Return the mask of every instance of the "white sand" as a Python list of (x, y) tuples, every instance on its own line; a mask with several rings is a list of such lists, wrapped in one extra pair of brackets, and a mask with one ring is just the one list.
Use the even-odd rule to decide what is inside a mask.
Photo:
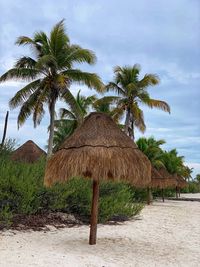
[(185, 198), (189, 197), (187, 198), (199, 198), (200, 200), (200, 193), (186, 193), (182, 194), (181, 192), (181, 197)]
[(146, 206), (139, 219), (116, 226), (106, 225), (100, 225), (98, 228), (98, 242), (96, 246), (88, 246), (88, 240), (89, 228), (84, 226), (73, 228), (67, 228), (59, 230), (53, 229), (48, 232), (14, 232), (8, 231), (1, 233), (0, 242), (0, 267), (16, 267), (20, 266), (29, 267), (35, 266), (44, 267), (126, 267), (138, 267), (142, 266), (149, 267), (153, 266), (164, 267), (170, 266), (177, 267), (188, 266), (195, 267), (200, 266), (200, 202), (172, 201), (167, 201), (164, 203), (156, 202), (151, 206)]

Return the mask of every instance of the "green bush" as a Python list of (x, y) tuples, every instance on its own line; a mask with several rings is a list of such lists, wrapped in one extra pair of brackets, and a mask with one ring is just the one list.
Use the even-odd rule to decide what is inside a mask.
[[(14, 162), (9, 159), (9, 154), (0, 155), (0, 225), (8, 226), (12, 223), (12, 218), (17, 214), (33, 214), (58, 211), (67, 212), (76, 215), (83, 221), (88, 222), (90, 217), (92, 193), (92, 184), (90, 180), (78, 178), (73, 179), (63, 184), (57, 184), (48, 189), (43, 186), (43, 181), (45, 165), (46, 164), (44, 159), (32, 164), (20, 163)], [(104, 222), (116, 216), (124, 216), (128, 218), (138, 214), (142, 208), (141, 204), (134, 203), (135, 199), (135, 191), (127, 185), (122, 183), (107, 183), (103, 182), (100, 186), (99, 215), (99, 222)]]
[(192, 181), (188, 183), (188, 187), (185, 188), (180, 191), (183, 193), (200, 193), (200, 185), (199, 183), (195, 181)]
[[(164, 189), (164, 196), (167, 197), (175, 197), (176, 192), (175, 189), (176, 188), (168, 188)], [(153, 192), (153, 196), (154, 198), (158, 197), (162, 197), (162, 190), (160, 189), (154, 189)]]

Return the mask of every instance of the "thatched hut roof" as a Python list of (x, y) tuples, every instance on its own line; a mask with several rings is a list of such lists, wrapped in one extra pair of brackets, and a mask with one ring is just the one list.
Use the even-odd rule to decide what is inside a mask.
[(72, 136), (65, 140), (64, 144), (62, 146), (48, 161), (44, 181), (45, 185), (49, 186), (56, 182), (63, 182), (74, 176), (78, 176), (91, 178), (95, 180), (100, 180), (104, 179), (109, 180), (124, 180), (136, 186), (147, 186), (151, 180), (151, 164), (147, 157), (139, 150), (135, 144), (114, 122), (111, 117), (103, 113), (94, 112), (88, 116), (80, 127), (76, 129)]
[(168, 179), (166, 179), (160, 175), (160, 174), (152, 165), (151, 174), (151, 187), (154, 188), (158, 188), (163, 189), (167, 187), (168, 187), (167, 180)]
[(168, 172), (165, 168), (162, 168), (158, 170), (158, 171), (162, 178), (166, 179), (165, 180), (166, 187), (176, 187), (177, 185), (177, 181), (176, 177), (175, 177)]
[(179, 175), (178, 174), (176, 178), (177, 180), (177, 184), (178, 182), (177, 187), (182, 188), (184, 188), (188, 186), (188, 184), (185, 180), (184, 178)]
[(11, 158), (12, 160), (17, 161), (31, 163), (33, 163), (40, 159), (42, 156), (46, 156), (46, 152), (44, 151), (31, 140), (29, 140), (26, 142), (12, 153)]

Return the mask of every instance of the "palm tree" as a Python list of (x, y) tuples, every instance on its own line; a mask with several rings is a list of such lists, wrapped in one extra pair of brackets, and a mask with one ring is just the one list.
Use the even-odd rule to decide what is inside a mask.
[[(70, 44), (69, 38), (65, 32), (64, 25), (64, 21), (62, 20), (53, 27), (49, 37), (42, 31), (34, 34), (33, 38), (22, 36), (17, 39), (16, 44), (21, 45), (28, 45), (34, 53), (35, 57), (24, 56), (19, 59), (13, 67), (0, 77), (0, 82), (6, 81), (12, 79), (23, 80), (29, 82), (28, 84), (16, 93), (9, 103), (11, 108), (21, 107), (18, 117), (18, 127), (22, 125), (29, 116), (33, 113), (34, 128), (40, 123), (45, 112), (44, 105), (47, 103), (50, 115), (50, 127), (48, 145), (48, 157), (52, 154), (53, 139), (54, 131), (55, 109), (56, 101), (60, 98), (64, 97), (70, 105), (73, 105), (73, 96), (70, 91), (70, 85), (74, 82), (85, 84), (90, 88), (95, 88), (98, 92), (102, 90), (103, 87), (100, 78), (95, 74), (82, 71), (73, 67), (77, 63), (83, 63), (94, 64), (96, 60), (94, 53), (90, 50), (84, 49), (77, 45)], [(78, 117), (78, 121), (81, 121), (81, 117)]]
[(197, 174), (195, 178), (195, 182), (196, 180), (200, 185), (200, 174)]
[(161, 147), (160, 146), (166, 143), (165, 140), (161, 139), (162, 140), (156, 140), (152, 137), (148, 138), (142, 138), (144, 137), (137, 139), (136, 143), (138, 147), (148, 158), (151, 162), (154, 167), (158, 169), (162, 167), (166, 168), (162, 160), (163, 151)]
[(144, 104), (151, 108), (158, 108), (162, 110), (170, 113), (170, 109), (169, 105), (165, 102), (160, 100), (152, 99), (147, 91), (148, 87), (157, 85), (159, 83), (159, 79), (157, 75), (151, 74), (147, 74), (139, 81), (140, 66), (137, 64), (131, 67), (127, 66), (123, 67), (116, 66), (114, 69), (115, 76), (114, 77), (114, 81), (107, 84), (106, 87), (108, 91), (113, 91), (117, 93), (118, 97), (113, 97), (113, 101), (116, 103), (118, 112), (120, 116), (125, 113), (125, 133), (130, 136), (134, 139), (134, 126), (138, 128), (140, 131), (144, 132), (146, 128), (143, 112), (140, 107), (140, 103)]
[(69, 137), (88, 114), (89, 110), (92, 106), (97, 96), (93, 95), (86, 97), (80, 94), (80, 90), (79, 90), (76, 96), (77, 97), (72, 96), (73, 100), (74, 101), (68, 102), (68, 99), (64, 97), (65, 102), (68, 107), (69, 105), (69, 109), (63, 108), (60, 109), (60, 119), (56, 120), (55, 121), (55, 129), (53, 143), (53, 150), (56, 151), (67, 137)]
[(162, 155), (162, 161), (169, 173), (173, 174), (177, 174), (185, 178), (187, 178), (191, 177), (191, 175), (192, 169), (184, 165), (184, 158), (183, 156), (179, 156), (177, 150), (175, 149), (173, 149), (169, 151), (164, 151)]

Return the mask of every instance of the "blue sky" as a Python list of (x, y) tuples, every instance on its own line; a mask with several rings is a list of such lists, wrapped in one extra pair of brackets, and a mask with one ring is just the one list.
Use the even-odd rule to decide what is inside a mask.
[[(144, 108), (147, 129), (145, 136), (153, 136), (158, 139), (164, 138), (167, 142), (165, 149), (177, 148), (180, 154), (185, 156), (185, 163), (194, 169), (194, 173), (200, 173), (200, 111), (199, 107), (200, 101), (200, 69), (199, 65), (200, 57), (200, 2), (196, 0), (170, 0), (166, 1), (154, 0), (126, 1), (112, 0), (108, 1), (104, 0), (99, 1), (95, 0), (82, 0), (33, 1), (8, 0), (0, 2), (0, 75), (12, 66), (16, 59), (25, 54), (31, 54), (27, 48), (18, 47), (14, 44), (17, 37), (21, 35), (32, 36), (35, 31), (42, 30), (48, 33), (53, 25), (64, 18), (67, 31), (72, 43), (76, 43), (95, 52), (98, 60), (94, 67), (82, 66), (82, 69), (98, 73), (105, 83), (113, 79), (113, 66), (133, 65), (138, 62), (141, 66), (141, 77), (146, 73), (156, 73), (161, 79), (160, 85), (149, 89), (152, 97), (167, 101), (171, 107), (171, 115), (158, 110), (152, 110)], [(8, 136), (16, 139), (20, 145), (28, 139), (32, 139), (44, 149), (47, 139), (48, 114), (47, 112), (40, 126), (34, 130), (31, 119), (27, 121), (23, 127), (17, 130), (16, 118), (18, 110), (11, 110), (8, 129)], [(23, 84), (15, 81), (0, 84), (0, 139), (2, 135), (3, 121), (8, 105), (8, 101)], [(74, 94), (80, 89), (87, 95), (95, 93), (84, 87), (73, 85), (72, 90)], [(143, 136), (137, 132), (136, 137)], [(57, 107), (63, 106), (60, 102)]]

